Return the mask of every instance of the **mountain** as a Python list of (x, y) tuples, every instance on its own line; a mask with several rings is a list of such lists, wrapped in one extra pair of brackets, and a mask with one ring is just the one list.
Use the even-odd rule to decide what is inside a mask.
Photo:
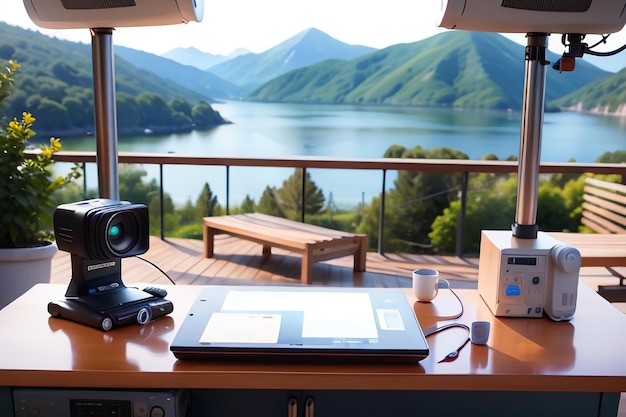
[(207, 97), (227, 99), (238, 98), (243, 92), (242, 88), (220, 78), (209, 72), (198, 69), (194, 66), (181, 64), (173, 60), (145, 52), (121, 46), (115, 46), (115, 55), (120, 57), (138, 67), (154, 73), (160, 76), (203, 95)]
[[(32, 31), (0, 23), (0, 65), (5, 65), (8, 60), (17, 61), (21, 66), (15, 80), (15, 89), (7, 101), (3, 101), (3, 115), (19, 115), (25, 110), (33, 113), (37, 119), (37, 132), (43, 135), (49, 134), (66, 136), (81, 135), (94, 130), (94, 92), (91, 45), (61, 40)], [(178, 132), (189, 131), (195, 128), (207, 128), (227, 122), (209, 106), (207, 95), (183, 86), (149, 71), (138, 68), (118, 55), (115, 60), (115, 82), (118, 130), (122, 133), (144, 132), (149, 129), (155, 132)]]
[(569, 94), (562, 98), (551, 102), (549, 105), (570, 110), (595, 112), (598, 113), (611, 113), (626, 116), (626, 67), (616, 74), (603, 78)]
[(583, 58), (586, 61), (594, 65), (615, 73), (620, 71), (624, 68), (626, 68), (626, 52), (622, 52), (615, 55), (609, 56), (597, 56), (585, 54)]
[[(92, 58), (91, 45), (57, 39), (43, 35), (35, 31), (23, 29), (0, 22), (0, 59), (6, 60), (11, 59), (17, 60), (24, 68), (24, 72), (36, 76), (45, 76), (51, 78), (44, 90), (53, 88), (59, 82), (74, 82), (92, 89)], [(181, 97), (189, 101), (196, 102), (209, 98), (193, 90), (183, 88), (178, 84), (162, 78), (151, 72), (136, 67), (123, 59), (116, 59), (115, 63), (116, 83), (116, 91), (135, 95), (147, 91), (153, 92), (162, 96), (167, 100), (177, 97)]]
[[(518, 110), (522, 108), (525, 56), (525, 47), (514, 42), (499, 34), (463, 31), (452, 31), (439, 34), (419, 42), (395, 45), (349, 61), (339, 60), (328, 61), (289, 72), (267, 83), (246, 97), (251, 100), (267, 101), (322, 103), (383, 104), (435, 107), (456, 107)], [(598, 79), (611, 74), (585, 62), (579, 62), (574, 73), (560, 73), (548, 68), (546, 94), (547, 101), (559, 98)], [(558, 59), (558, 55), (548, 52), (548, 59), (553, 62)]]
[(188, 48), (175, 48), (161, 55), (162, 57), (170, 59), (184, 65), (190, 65), (202, 70), (206, 70), (210, 67), (217, 65), (221, 63), (245, 54), (249, 53), (249, 51), (242, 48), (234, 51), (228, 55), (216, 55), (198, 50), (197, 48), (190, 47)]
[(241, 86), (245, 86), (249, 91), (274, 78), (289, 71), (321, 62), (330, 59), (352, 59), (373, 52), (374, 48), (343, 43), (316, 29), (312, 28), (302, 32), (295, 36), (260, 54), (248, 53), (207, 69), (219, 77)]

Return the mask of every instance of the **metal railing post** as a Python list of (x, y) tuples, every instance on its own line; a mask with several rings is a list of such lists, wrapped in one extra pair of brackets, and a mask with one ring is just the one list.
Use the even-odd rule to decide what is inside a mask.
[(456, 256), (461, 258), (463, 255), (463, 249), (464, 231), (466, 214), (467, 196), (467, 190), (469, 173), (465, 171), (462, 178), (461, 195), (460, 202), (461, 200), (461, 206), (459, 212), (457, 223), (456, 244)]
[(305, 212), (306, 192), (306, 167), (302, 167), (302, 192), (301, 213), (301, 222), (304, 223), (305, 221)]
[(230, 166), (226, 165), (226, 213), (228, 216), (229, 212), (230, 190)]
[(164, 226), (165, 228), (164, 215), (165, 215), (164, 210), (164, 192), (163, 177), (164, 179), (163, 170), (163, 164), (159, 164), (159, 173), (160, 177), (159, 182), (159, 193), (160, 215), (160, 237), (163, 241), (165, 237), (165, 233)]
[(83, 184), (83, 199), (87, 200), (88, 189), (87, 182), (86, 163), (87, 162), (83, 162), (82, 164)]
[(379, 219), (378, 242), (378, 247), (377, 249), (379, 254), (384, 254), (383, 248), (384, 228), (385, 201), (386, 176), (387, 169), (382, 169), (382, 186), (380, 203), (379, 214)]

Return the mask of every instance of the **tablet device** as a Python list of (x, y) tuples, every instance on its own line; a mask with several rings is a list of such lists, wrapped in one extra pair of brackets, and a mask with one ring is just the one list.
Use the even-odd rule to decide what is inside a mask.
[(429, 348), (417, 319), (403, 292), (399, 289), (266, 286), (253, 287), (243, 286), (206, 286), (202, 291), (185, 318), (170, 348), (178, 359), (242, 359), (341, 362), (415, 363), (428, 356)]

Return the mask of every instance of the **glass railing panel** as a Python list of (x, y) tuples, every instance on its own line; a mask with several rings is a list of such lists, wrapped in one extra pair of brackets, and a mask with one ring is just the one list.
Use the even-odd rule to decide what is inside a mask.
[(243, 202), (247, 197), (253, 200), (256, 208), (258, 208), (259, 204), (265, 205), (268, 199), (273, 198), (269, 195), (263, 196), (267, 189), (273, 190), (277, 190), (283, 186), (283, 182), (287, 180), (294, 172), (294, 168), (270, 167), (247, 167), (235, 166), (230, 168), (230, 202), (231, 212), (240, 210)]

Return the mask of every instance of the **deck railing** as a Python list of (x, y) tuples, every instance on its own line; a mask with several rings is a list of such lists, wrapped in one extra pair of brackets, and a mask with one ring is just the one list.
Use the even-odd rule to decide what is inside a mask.
[[(230, 167), (261, 167), (300, 168), (304, 170), (303, 181), (303, 199), (307, 169), (372, 170), (381, 172), (381, 182), (378, 236), (378, 252), (383, 253), (383, 240), (386, 176), (388, 171), (413, 171), (429, 173), (462, 173), (463, 179), (460, 193), (461, 209), (457, 224), (456, 251), (457, 256), (462, 256), (462, 247), (468, 177), (470, 173), (518, 173), (518, 164), (514, 161), (473, 160), (414, 159), (398, 158), (345, 159), (325, 157), (255, 158), (215, 157), (185, 156), (172, 154), (133, 153), (119, 152), (118, 162), (128, 164), (158, 165), (159, 170), (161, 238), (164, 238), (164, 206), (163, 167), (169, 165), (212, 166), (224, 166), (226, 171), (226, 196), (225, 209), (229, 212), (230, 186)], [(585, 173), (602, 174), (616, 174), (621, 175), (622, 182), (626, 182), (626, 164), (568, 163), (540, 163), (540, 174), (581, 174)], [(53, 157), (57, 162), (83, 163), (96, 163), (96, 152), (67, 152), (57, 152)], [(301, 211), (301, 220), (304, 221), (304, 211)]]

